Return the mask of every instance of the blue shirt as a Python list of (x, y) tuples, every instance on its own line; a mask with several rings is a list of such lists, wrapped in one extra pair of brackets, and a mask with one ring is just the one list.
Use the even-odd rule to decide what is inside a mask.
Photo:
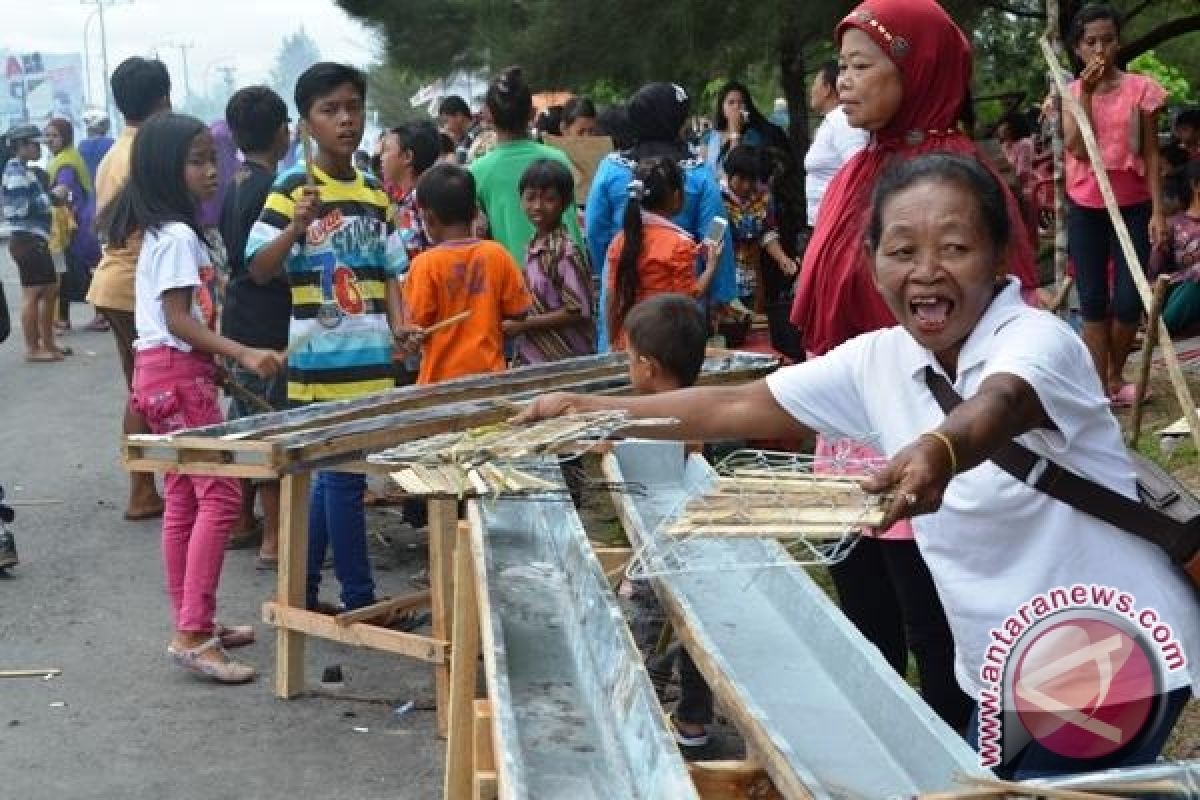
[(86, 137), (78, 144), (78, 149), (86, 165), (93, 183), (94, 183), (100, 162), (112, 146), (114, 142), (113, 138), (108, 136)]
[[(605, 309), (608, 264), (605, 256), (612, 240), (622, 228), (628, 195), (627, 188), (633, 177), (635, 163), (619, 154), (609, 154), (601, 162), (593, 179), (585, 211), (587, 242), (594, 270), (602, 268), (602, 295), (600, 308)], [(720, 188), (713, 172), (700, 160), (690, 159), (680, 163), (684, 176), (684, 204), (682, 210), (671, 220), (699, 241), (703, 240), (712, 218), (726, 215)], [(726, 304), (737, 296), (736, 276), (730, 235), (727, 231), (716, 271), (709, 289), (709, 297), (717, 304)], [(608, 341), (604, 317), (602, 312), (598, 317), (598, 343), (605, 348)]]
[(0, 187), (4, 219), (12, 231), (22, 231), (49, 240), (51, 221), (51, 201), (44, 187), (32, 169), (14, 157), (5, 166)]

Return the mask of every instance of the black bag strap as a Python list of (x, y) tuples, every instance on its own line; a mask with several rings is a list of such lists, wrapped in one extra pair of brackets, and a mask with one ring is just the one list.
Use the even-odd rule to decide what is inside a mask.
[[(1165, 548), (1176, 563), (1187, 563), (1196, 553), (1164, 544), (1164, 538), (1182, 544), (1190, 538), (1188, 528), (1185, 524), (1150, 506), (1121, 494), (1081, 476), (1048, 459), (1043, 458), (1017, 442), (1012, 441), (991, 455), (990, 460), (1016, 479), (1073, 508)], [(948, 380), (930, 366), (925, 366), (924, 376), (926, 384), (943, 411), (948, 414), (963, 401)], [(1032, 484), (1029, 479), (1039, 464), (1045, 465)]]

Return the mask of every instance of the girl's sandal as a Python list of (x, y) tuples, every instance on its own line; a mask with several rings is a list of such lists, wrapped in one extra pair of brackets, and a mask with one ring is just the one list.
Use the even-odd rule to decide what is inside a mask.
[(248, 625), (234, 626), (226, 626), (216, 623), (214, 634), (220, 641), (221, 646), (227, 649), (231, 649), (250, 645), (256, 641), (256, 633), (254, 628)]
[(253, 681), (258, 675), (254, 667), (226, 658), (225, 662), (217, 662), (201, 659), (200, 656), (212, 649), (219, 650), (224, 656), (224, 651), (219, 637), (215, 636), (196, 647), (180, 650), (168, 645), (168, 654), (176, 665), (192, 673), (210, 678), (221, 684), (239, 684)]

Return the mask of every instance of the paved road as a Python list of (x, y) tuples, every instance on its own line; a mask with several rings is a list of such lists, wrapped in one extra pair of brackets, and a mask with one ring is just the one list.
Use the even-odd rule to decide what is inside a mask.
[[(414, 710), (388, 725), (392, 705), (317, 697), (280, 702), (270, 692), (274, 647), (270, 629), (258, 622), (260, 643), (238, 652), (264, 674), (255, 685), (219, 688), (172, 669), (164, 655), (171, 628), (162, 583), (157, 522), (127, 523), (121, 517), (126, 484), (118, 459), (118, 415), (124, 392), (111, 334), (76, 333), (64, 339), (77, 353), (64, 364), (25, 364), (19, 330), (0, 349), (0, 482), (18, 506), (17, 535), (22, 564), (0, 583), (0, 668), (61, 667), (62, 677), (50, 680), (0, 679), (0, 798), (15, 800), (104, 800), (353, 798), (363, 800), (438, 797), (444, 748), (433, 735), (433, 713)], [(432, 696), (432, 673), (420, 664), (322, 642), (309, 642), (307, 666), (312, 681), (326, 664), (342, 664), (349, 693), (428, 706)], [(220, 590), (220, 618), (237, 623), (258, 621), (260, 603), (273, 593), (274, 574), (255, 572), (252, 550), (228, 553)], [(12, 307), (20, 296), (6, 252), (0, 256), (0, 275)], [(404, 571), (377, 572), (382, 592), (404, 591)], [(84, 307), (75, 306), (76, 325), (91, 317)]]

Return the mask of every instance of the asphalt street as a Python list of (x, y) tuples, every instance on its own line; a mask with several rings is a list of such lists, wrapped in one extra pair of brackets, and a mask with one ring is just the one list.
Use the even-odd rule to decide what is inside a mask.
[[(119, 461), (119, 416), (125, 392), (111, 334), (77, 331), (91, 316), (89, 308), (74, 305), (76, 332), (62, 339), (76, 354), (59, 364), (26, 364), (16, 316), (20, 290), (6, 251), (0, 258), (0, 272), (13, 316), (14, 332), (0, 350), (0, 481), (19, 514), (14, 527), (21, 561), (0, 584), (0, 670), (54, 667), (64, 671), (55, 679), (0, 678), (0, 800), (222, 798), (352, 798), (359, 800), (439, 797), (444, 746), (434, 735), (432, 670), (416, 662), (313, 640), (307, 648), (307, 676), (314, 687), (325, 665), (341, 664), (348, 692), (357, 698), (312, 696), (286, 701), (273, 697), (274, 635), (260, 620), (260, 604), (274, 594), (275, 573), (255, 572), (254, 550), (228, 552), (221, 582), (218, 615), (225, 623), (255, 623), (260, 641), (236, 654), (261, 670), (257, 683), (235, 687), (216, 686), (179, 671), (168, 662), (165, 650), (171, 631), (160, 563), (159, 521), (130, 523), (122, 519), (127, 483)], [(405, 592), (408, 569), (377, 570), (382, 593)], [(400, 716), (393, 710), (411, 700), (416, 708)]]

